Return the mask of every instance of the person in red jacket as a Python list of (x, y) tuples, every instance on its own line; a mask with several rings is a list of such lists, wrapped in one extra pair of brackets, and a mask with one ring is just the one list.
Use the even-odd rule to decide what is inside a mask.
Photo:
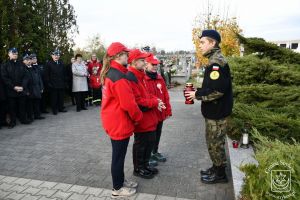
[(127, 69), (128, 49), (122, 44), (118, 42), (114, 42), (108, 47), (106, 55), (104, 56), (104, 60), (100, 78), (101, 78), (103, 97), (101, 113), (102, 124), (105, 131), (111, 139), (112, 149), (112, 158), (111, 169), (113, 185), (112, 198), (114, 198), (130, 196), (136, 193), (136, 188), (138, 184), (134, 182), (126, 180), (124, 177), (124, 162), (130, 137), (133, 133), (136, 124), (142, 119), (143, 115), (135, 100), (135, 97), (131, 88), (129, 82), (126, 78)]
[(156, 129), (156, 139), (152, 154), (150, 161), (151, 163), (151, 159), (161, 162), (165, 162), (167, 158), (162, 155), (162, 154), (158, 152), (159, 144), (163, 125), (163, 121), (171, 116), (172, 116), (172, 112), (169, 95), (165, 82), (163, 78), (160, 74), (157, 73), (158, 68), (158, 64), (160, 64), (160, 62), (152, 53), (150, 56), (146, 58), (146, 71), (145, 69), (146, 74), (145, 78), (148, 91), (153, 95), (160, 99), (165, 103), (166, 109), (165, 109), (161, 111), (156, 110), (156, 113), (158, 117), (158, 123)]
[(92, 90), (92, 92), (93, 98), (92, 103), (97, 106), (101, 105), (102, 94), (100, 77), (100, 73), (102, 68), (102, 64), (99, 62), (98, 62), (96, 54), (92, 54), (91, 59), (91, 60), (88, 64), (88, 71), (90, 75), (89, 80), (89, 85)]
[(164, 108), (164, 104), (156, 97), (150, 94), (147, 90), (145, 84), (145, 75), (144, 71), (145, 63), (145, 58), (150, 55), (147, 53), (142, 53), (139, 49), (135, 49), (129, 52), (128, 64), (129, 62), (130, 66), (128, 68), (127, 78), (130, 82), (134, 93), (136, 101), (140, 108), (143, 112), (143, 117), (141, 121), (135, 126), (134, 133), (133, 156), (134, 171), (133, 174), (142, 178), (149, 179), (155, 177), (153, 176), (159, 172), (156, 168), (149, 166), (149, 161), (155, 140), (155, 132), (158, 122), (155, 110)]

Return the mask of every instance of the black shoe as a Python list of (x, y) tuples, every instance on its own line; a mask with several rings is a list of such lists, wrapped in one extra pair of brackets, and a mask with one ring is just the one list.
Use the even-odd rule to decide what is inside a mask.
[(34, 119), (41, 120), (45, 119), (45, 117), (39, 116), (38, 117), (34, 117), (36, 118)]
[(46, 111), (42, 111), (42, 113), (47, 114), (49, 114), (49, 112), (45, 110)]
[(16, 126), (16, 123), (11, 123), (9, 124), (8, 125), (8, 129), (12, 129), (13, 128)]
[(83, 107), (82, 110), (89, 110), (85, 107)]
[(229, 182), (228, 181), (228, 180), (227, 176), (225, 172), (225, 167), (221, 166), (222, 167), (216, 167), (215, 171), (210, 175), (204, 176), (201, 177), (201, 182), (207, 184), (225, 183)]
[(136, 176), (146, 179), (152, 179), (154, 176), (151, 172), (145, 169), (135, 169), (133, 173), (134, 176)]
[(51, 112), (54, 114), (52, 115), (57, 115), (59, 113), (56, 111)]
[(28, 120), (23, 120), (25, 121), (20, 121), (22, 125), (23, 124), (27, 125), (32, 123), (32, 121)]
[(213, 171), (214, 173), (215, 168), (214, 164), (213, 166), (205, 170), (201, 170), (200, 172), (201, 176), (206, 175), (212, 175)]
[(59, 112), (66, 113), (68, 111), (66, 110), (62, 109), (64, 110), (59, 110)]
[(146, 166), (145, 169), (149, 171), (154, 175), (158, 174), (159, 170), (157, 168), (150, 166)]

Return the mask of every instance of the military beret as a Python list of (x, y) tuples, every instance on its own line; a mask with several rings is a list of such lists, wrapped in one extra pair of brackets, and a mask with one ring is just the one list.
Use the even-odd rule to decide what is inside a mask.
[(215, 30), (203, 30), (201, 35), (200, 38), (204, 37), (208, 37), (213, 39), (220, 43), (221, 41), (221, 37), (219, 33)]

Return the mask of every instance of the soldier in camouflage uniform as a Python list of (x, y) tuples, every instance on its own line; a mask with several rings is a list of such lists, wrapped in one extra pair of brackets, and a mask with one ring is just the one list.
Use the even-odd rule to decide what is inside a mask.
[(229, 65), (222, 54), (219, 45), (221, 41), (220, 34), (214, 30), (204, 30), (200, 38), (200, 47), (204, 56), (209, 59), (209, 63), (205, 70), (202, 88), (197, 89), (195, 92), (186, 92), (186, 96), (191, 99), (202, 100), (201, 109), (202, 113), (205, 118), (206, 132), (206, 141), (209, 154), (213, 164), (213, 166), (206, 170), (201, 170), (201, 182), (209, 184), (224, 182), (228, 182), (228, 180), (225, 171), (226, 161), (224, 144), (225, 146), (225, 139), (227, 123), (226, 118), (231, 114), (233, 105), (233, 99), (231, 78)]

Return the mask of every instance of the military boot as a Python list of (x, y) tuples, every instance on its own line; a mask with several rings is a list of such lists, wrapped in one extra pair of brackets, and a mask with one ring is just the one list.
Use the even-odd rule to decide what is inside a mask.
[(211, 173), (213, 173), (215, 169), (215, 165), (214, 165), (209, 168), (205, 170), (201, 170), (200, 172), (201, 176), (205, 176), (204, 175), (206, 176), (209, 175), (209, 176), (213, 174)]
[(228, 181), (224, 166), (218, 166), (220, 167), (216, 167), (214, 171), (211, 175), (204, 176), (202, 177), (201, 178), (202, 183), (208, 184), (223, 183), (227, 183)]

